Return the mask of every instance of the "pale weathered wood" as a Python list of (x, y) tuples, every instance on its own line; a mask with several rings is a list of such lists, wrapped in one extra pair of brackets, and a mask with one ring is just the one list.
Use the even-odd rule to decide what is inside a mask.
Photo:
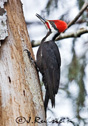
[[(8, 37), (3, 41), (1, 46), (0, 49), (0, 126), (36, 126), (45, 126), (46, 124), (42, 123), (44, 124), (32, 123), (33, 122), (34, 122), (36, 116), (42, 117), (40, 118), (44, 120), (45, 120), (45, 116), (43, 103), (39, 80), (36, 69), (35, 68), (28, 58), (27, 53), (23, 50), (27, 48), (30, 50), (32, 57), (34, 57), (33, 54), (32, 49), (29, 38), (23, 15), (22, 9), (22, 5), (20, 1), (21, 0), (7, 0), (9, 1), (5, 4), (5, 8), (7, 12), (8, 21), (7, 19), (8, 29)], [(26, 123), (26, 122), (22, 124), (18, 124), (15, 119), (20, 116), (24, 116), (28, 121), (30, 116), (31, 118), (31, 123)]]

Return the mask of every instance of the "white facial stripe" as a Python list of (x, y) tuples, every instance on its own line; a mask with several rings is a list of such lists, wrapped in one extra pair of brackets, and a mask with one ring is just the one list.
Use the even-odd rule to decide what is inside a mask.
[(45, 39), (45, 42), (52, 40), (54, 37), (58, 32), (59, 31), (55, 29), (49, 21), (47, 21), (49, 25), (50, 29), (47, 30), (51, 30), (51, 32), (49, 36)]
[(57, 33), (53, 32), (46, 38), (45, 42), (52, 40), (52, 39), (55, 35)]
[(54, 28), (50, 23), (49, 21), (48, 21), (50, 28), (52, 32), (57, 33), (57, 32)]

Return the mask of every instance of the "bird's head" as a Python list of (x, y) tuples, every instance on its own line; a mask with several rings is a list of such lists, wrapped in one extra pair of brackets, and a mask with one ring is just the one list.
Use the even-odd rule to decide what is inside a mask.
[(64, 32), (67, 28), (67, 23), (61, 20), (47, 20), (43, 18), (38, 14), (35, 15), (44, 23), (44, 24), (48, 30), (52, 33), (54, 33), (54, 36), (56, 33), (57, 37), (61, 32)]

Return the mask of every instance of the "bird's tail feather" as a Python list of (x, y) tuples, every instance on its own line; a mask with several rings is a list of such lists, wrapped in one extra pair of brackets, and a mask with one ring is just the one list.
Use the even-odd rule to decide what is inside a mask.
[(51, 99), (52, 107), (55, 107), (55, 97), (54, 95)]
[(45, 112), (46, 113), (47, 108), (49, 100), (49, 95), (47, 91), (46, 91), (44, 104)]
[[(45, 115), (46, 114), (48, 103), (50, 98), (48, 92), (49, 91), (46, 91), (44, 104), (45, 111)], [(55, 107), (55, 98), (54, 95), (51, 99), (52, 107)]]

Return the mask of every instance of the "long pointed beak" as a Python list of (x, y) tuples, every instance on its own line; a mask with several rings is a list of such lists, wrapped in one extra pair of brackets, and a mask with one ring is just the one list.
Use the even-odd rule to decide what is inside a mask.
[(38, 14), (35, 15), (45, 24), (46, 22), (47, 21)]

